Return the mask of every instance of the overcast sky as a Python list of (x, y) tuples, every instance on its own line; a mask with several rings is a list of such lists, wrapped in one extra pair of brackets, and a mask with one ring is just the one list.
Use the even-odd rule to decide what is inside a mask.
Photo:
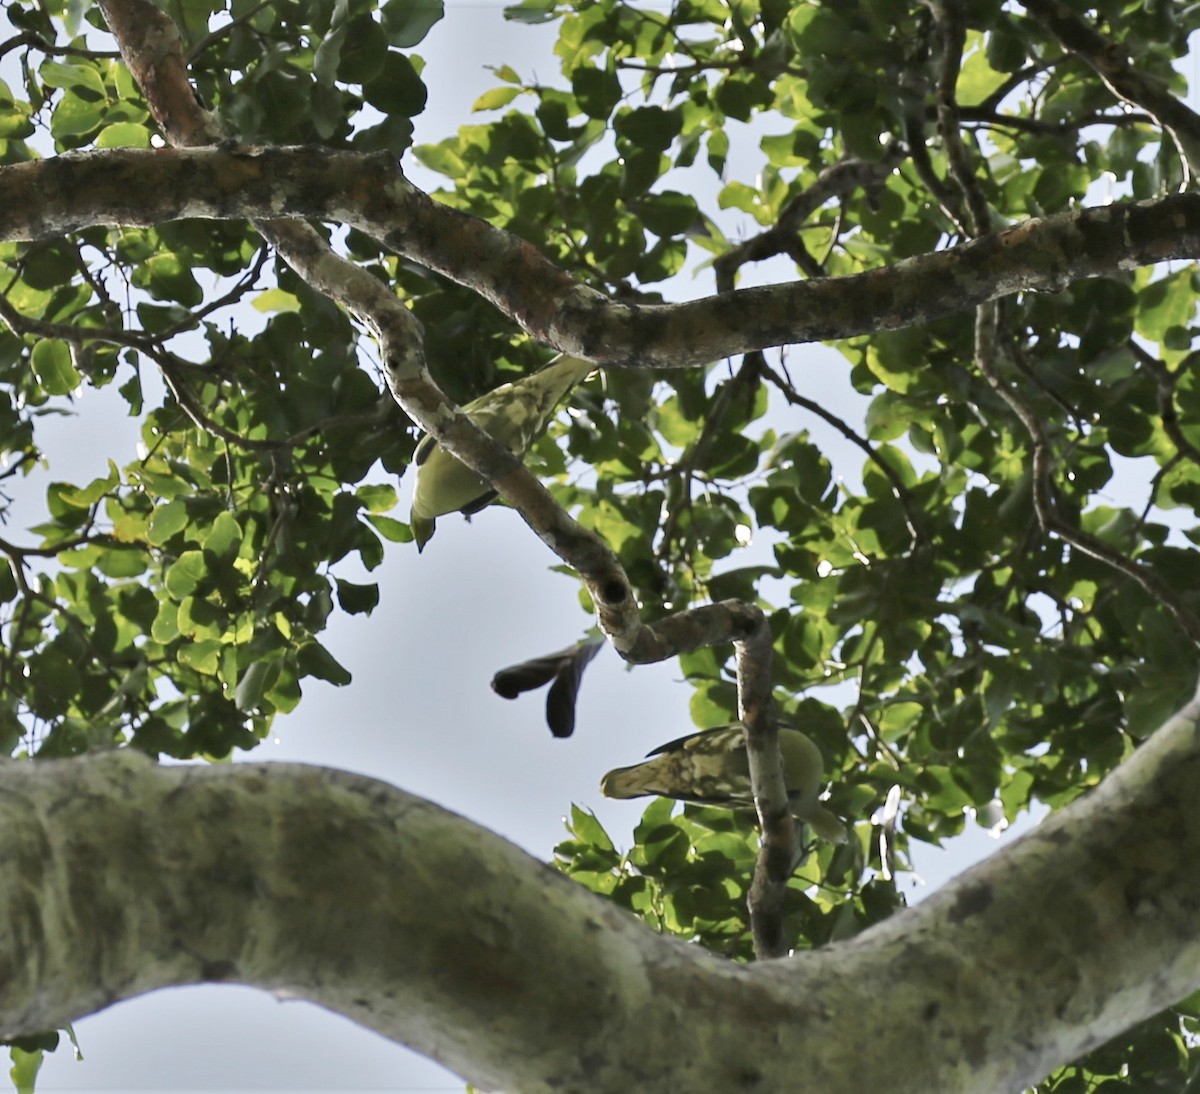
[[(371, 618), (334, 616), (322, 640), (355, 677), (349, 688), (337, 689), (308, 680), (298, 711), (275, 722), (274, 737), (250, 758), (330, 765), (368, 774), (424, 796), (499, 832), (544, 860), (563, 835), (562, 818), (572, 801), (595, 811), (618, 845), (627, 847), (645, 802), (609, 802), (598, 795), (598, 778), (610, 767), (634, 762), (654, 746), (690, 731), (689, 691), (673, 663), (627, 670), (611, 650), (603, 650), (583, 682), (575, 737), (553, 741), (543, 723), (543, 692), (505, 703), (489, 690), (490, 675), (500, 667), (577, 641), (593, 621), (579, 608), (576, 581), (548, 572), (555, 559), (511, 511), (494, 506), (470, 522), (443, 517), (426, 552), (391, 544), (384, 564), (369, 578), (381, 584), (382, 602)], [(85, 1060), (77, 1064), (65, 1048), (47, 1059), (38, 1090), (463, 1090), (462, 1081), (400, 1047), (306, 1003), (282, 1002), (250, 989), (216, 986), (175, 989), (122, 1004), (76, 1025)], [(468, 113), (477, 96), (497, 82), (484, 66), (504, 63), (548, 83), (558, 70), (551, 52), (555, 29), (504, 23), (500, 3), (449, 2), (447, 16), (416, 51), (426, 59), (429, 108), (416, 122), (416, 141), (430, 143), (479, 118)], [(47, 420), (41, 440), (52, 461), (50, 472), (17, 484), (18, 506), (8, 534), (28, 525), (50, 479), (84, 483), (102, 473), (109, 454), (122, 465), (134, 458), (136, 430), (119, 401), (105, 393), (86, 392), (74, 420)], [(801, 391), (837, 406), (848, 406), (844, 361), (819, 346), (792, 351), (788, 359)], [(950, 856), (930, 851), (917, 864), (931, 886), (997, 845), (973, 828)], [(857, 481), (862, 455), (837, 438), (830, 445), (838, 475)], [(790, 412), (772, 422), (778, 429), (809, 429), (824, 442), (819, 424)], [(434, 181), (409, 159), (405, 169), (420, 186)], [(398, 515), (406, 520), (412, 482), (405, 480)], [(758, 136), (739, 126), (741, 148), (753, 149)], [(701, 278), (678, 291), (705, 293), (711, 286)], [(763, 280), (791, 276), (778, 268), (758, 273)], [(906, 879), (910, 900), (922, 894)], [(339, 577), (363, 578), (340, 567)], [(9, 34), (0, 13), (0, 38)]]

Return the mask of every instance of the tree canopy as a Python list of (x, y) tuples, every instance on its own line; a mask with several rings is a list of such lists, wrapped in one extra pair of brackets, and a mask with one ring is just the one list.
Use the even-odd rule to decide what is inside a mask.
[[(353, 686), (321, 639), (330, 616), (379, 608), (378, 586), (346, 577), (349, 560), (371, 572), (414, 544), (406, 507), (422, 428), (489, 479), (560, 558), (586, 611), (563, 653), (498, 678), (502, 694), (554, 683), (550, 728), (569, 735), (592, 624), (632, 664), (677, 657), (698, 727), (744, 719), (759, 815), (652, 802), (627, 852), (582, 808), (554, 858), (561, 871), (650, 924), (740, 962), (889, 936), (908, 921), (897, 886), (913, 840), (940, 844), (973, 823), (1001, 827), (1032, 807), (1067, 808), (1159, 735), (1167, 743), (1102, 801), (1115, 808), (1176, 739), (1160, 729), (1194, 694), (1200, 631), (1200, 405), (1197, 394), (1200, 125), (1179, 67), (1200, 9), (1175, 3), (815, 0), (522, 0), (507, 17), (557, 27), (558, 74), (516, 72), (500, 56), (475, 121), (437, 143), (412, 144), (412, 120), (426, 105), (419, 45), (441, 14), (440, 0), (289, 3), (12, 2), (0, 93), (0, 449), (12, 478), (43, 459), (38, 428), (83, 386), (114, 386), (142, 424), (138, 459), (49, 487), (45, 518), (0, 536), (0, 742), (6, 753), (53, 761), (119, 747), (183, 760), (254, 748), (312, 678)], [(1129, 1020), (1076, 1014), (1079, 1038), (1012, 1053), (1011, 1070), (976, 1073), (1054, 1091), (1186, 1090), (1195, 1075), (1200, 966), (1186, 959), (1131, 1011)], [(521, 465), (453, 408), (545, 364), (559, 350), (597, 365)], [(790, 822), (774, 739), (775, 716), (802, 728), (824, 755), (828, 808), (848, 822), (846, 843), (813, 843)], [(1080, 890), (1186, 872), (1197, 808), (1173, 791), (1154, 798), (1180, 858), (1117, 864), (1100, 848), (1072, 861)], [(1074, 957), (1027, 969), (1044, 987), (1078, 982)], [(415, 160), (446, 181), (426, 195), (402, 174)], [(924, 1089), (979, 1089), (946, 1073)], [(6, 1035), (37, 1032), (0, 1008)], [(818, 361), (796, 347), (816, 341), (838, 352)], [(932, 1036), (907, 1013), (911, 1040)], [(1098, 929), (1092, 959), (1110, 960)]]

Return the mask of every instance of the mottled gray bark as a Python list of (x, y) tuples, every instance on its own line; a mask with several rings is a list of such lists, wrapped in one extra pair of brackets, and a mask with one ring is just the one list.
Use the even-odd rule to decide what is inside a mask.
[(1160, 731), (1101, 787), (923, 903), (845, 944), (754, 967), (737, 966), (661, 937), (485, 830), (401, 791), (359, 776), (300, 766), (158, 767), (129, 751), (47, 763), (0, 764), (0, 1036), (42, 1030), (160, 986), (225, 980), (298, 994), (435, 1058), (481, 1086), (526, 1092), (789, 1091), (990, 1094), (1015, 1090), (1200, 986), (1200, 767), (1196, 702)]
[(184, 217), (243, 218), (315, 217), (358, 228), (400, 253), (478, 292), (539, 341), (608, 367), (688, 367), (755, 349), (837, 339), (924, 323), (1021, 291), (1059, 291), (1076, 280), (1170, 260), (1200, 257), (1200, 193), (1175, 194), (1149, 201), (1083, 208), (1025, 221), (959, 245), (854, 275), (752, 287), (676, 304), (638, 305), (615, 301), (575, 281), (524, 240), (435, 201), (407, 182), (389, 155), (334, 152), (319, 147), (223, 148), (92, 151), (0, 167), (0, 240), (43, 240), (96, 224), (150, 225)]

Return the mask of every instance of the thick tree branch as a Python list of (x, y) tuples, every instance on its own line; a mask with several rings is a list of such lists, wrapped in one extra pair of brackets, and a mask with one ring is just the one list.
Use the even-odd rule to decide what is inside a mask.
[(609, 366), (684, 367), (751, 350), (791, 343), (832, 340), (917, 324), (970, 310), (980, 303), (1022, 291), (1057, 291), (1071, 281), (1170, 260), (1200, 257), (1200, 194), (1178, 194), (1143, 202), (1113, 204), (1032, 219), (945, 250), (921, 255), (857, 275), (749, 288), (677, 304), (639, 305), (613, 301), (575, 282), (530, 245), (486, 223), (436, 203), (407, 182), (389, 157), (304, 148), (113, 150), (0, 167), (0, 240), (47, 239), (94, 224), (153, 224), (185, 217), (226, 219), (311, 216), (340, 222), (379, 237), (405, 255), (481, 293), (540, 341)]
[(987, 1094), (1015, 1090), (1200, 987), (1200, 872), (1179, 868), (1200, 854), (1200, 703), (1191, 703), (1094, 791), (929, 899), (849, 942), (748, 969), (659, 936), (485, 830), (398, 790), (358, 776), (290, 765), (158, 768), (129, 750), (69, 761), (0, 765), (5, 851), (0, 858), (0, 1035), (9, 1037), (53, 1026), (158, 987), (207, 981), (235, 982), (299, 995), (411, 1046), (486, 1088), (568, 1092), (796, 1089), (797, 1075), (824, 1094), (888, 1089), (896, 1094)]

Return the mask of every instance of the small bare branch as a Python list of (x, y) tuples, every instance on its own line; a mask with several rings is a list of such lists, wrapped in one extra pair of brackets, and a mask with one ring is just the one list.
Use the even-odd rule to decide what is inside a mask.
[[(781, 209), (777, 223), (767, 230), (740, 243), (715, 259), (713, 265), (719, 292), (732, 290), (734, 275), (740, 267), (752, 262), (763, 261), (780, 254), (788, 254), (804, 269), (806, 255), (800, 255), (795, 250), (798, 233), (814, 213), (832, 199), (843, 198), (858, 190), (868, 190), (883, 183), (894, 168), (903, 158), (906, 150), (897, 142), (893, 142), (879, 161), (874, 163), (854, 157), (848, 157), (823, 169), (811, 185), (792, 197)], [(810, 276), (819, 276), (819, 271), (811, 267), (804, 271)]]

